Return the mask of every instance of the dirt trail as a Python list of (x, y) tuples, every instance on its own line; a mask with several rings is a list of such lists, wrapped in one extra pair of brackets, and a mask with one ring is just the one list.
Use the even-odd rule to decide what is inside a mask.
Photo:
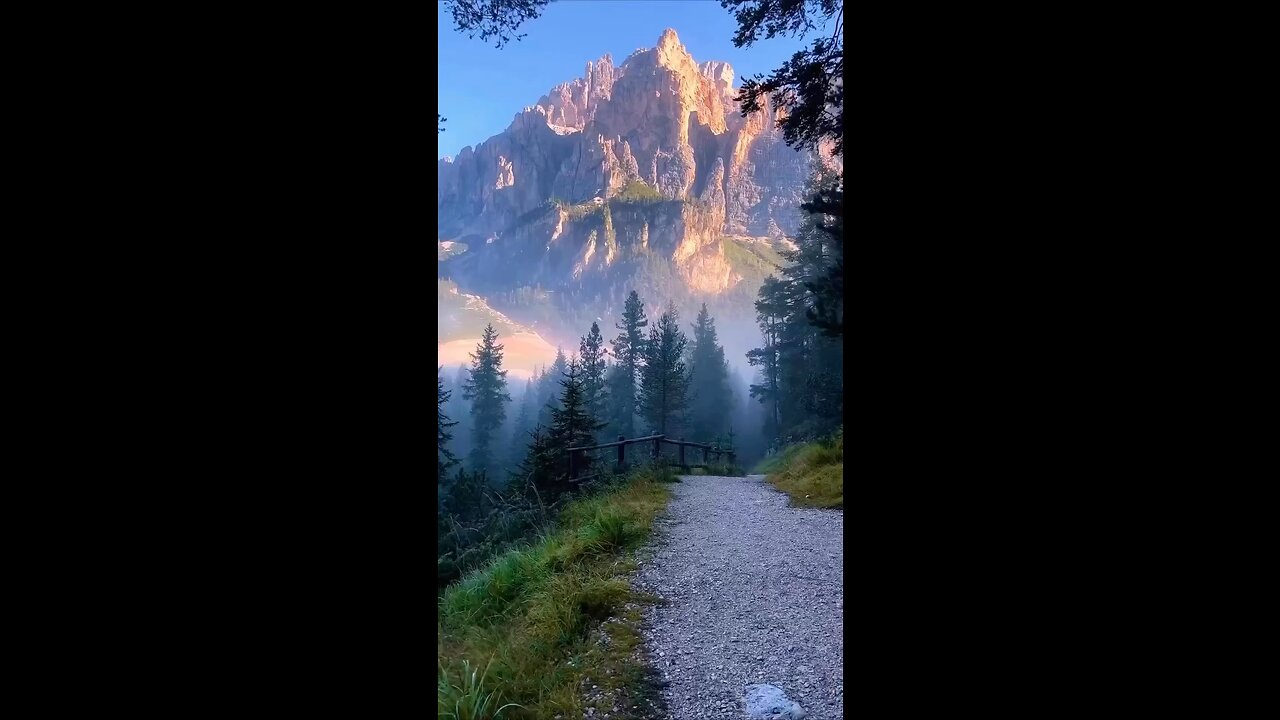
[(743, 702), (748, 685), (764, 683), (778, 687), (803, 709), (806, 720), (843, 719), (843, 511), (790, 508), (785, 495), (766, 483), (761, 475), (744, 477), (685, 476), (674, 488), (674, 497), (666, 513), (657, 521), (653, 542), (633, 580), (637, 588), (657, 594), (668, 602), (649, 611), (644, 627), (646, 646), (658, 676), (668, 683), (663, 691), (672, 720), (701, 720), (747, 717)]

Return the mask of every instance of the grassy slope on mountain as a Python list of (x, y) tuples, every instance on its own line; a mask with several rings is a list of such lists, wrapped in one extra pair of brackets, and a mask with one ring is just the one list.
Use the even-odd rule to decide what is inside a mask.
[(507, 335), (528, 330), (522, 326), (504, 317), (492, 309), (481, 299), (461, 294), (456, 284), (449, 280), (438, 279), (438, 317), (439, 323), (438, 342), (446, 342), (454, 340), (480, 337), (485, 326), (491, 322), (500, 335)]
[(789, 446), (779, 453), (763, 460), (755, 467), (755, 472), (767, 474), (769, 482), (790, 496), (792, 505), (802, 507), (843, 508), (843, 429), (833, 437), (827, 440)]
[(747, 279), (754, 279), (757, 285), (765, 276), (776, 273), (778, 268), (785, 265), (787, 261), (772, 247), (764, 242), (747, 238), (726, 237), (721, 240), (724, 246), (726, 259), (734, 270)]
[(533, 329), (505, 317), (481, 298), (459, 294), (456, 285), (450, 280), (438, 279), (438, 318), (437, 363), (445, 366), (470, 365), (470, 353), (474, 352), (486, 325), (492, 323), (499, 336), (497, 341), (504, 346), (504, 369), (510, 371), (509, 381), (521, 381), (533, 374), (535, 368), (549, 365), (555, 357), (555, 347)]
[[(530, 546), (503, 554), (446, 590), (439, 600), (438, 711), (442, 714), (489, 699), (489, 711), (477, 718), (493, 718), (493, 711), (507, 703), (519, 703), (502, 717), (550, 719), (583, 716), (583, 686), (595, 687), (604, 694), (595, 704), (608, 713), (615, 703), (628, 706), (644, 701), (643, 668), (633, 656), (641, 641), (638, 628), (639, 615), (633, 603), (647, 600), (632, 594), (625, 577), (634, 567), (626, 552), (644, 543), (654, 520), (668, 502), (670, 472), (639, 470), (618, 486), (602, 494), (573, 502), (562, 514), (558, 528)], [(475, 668), (484, 673), (482, 682), (465, 682)], [(612, 616), (618, 621), (601, 623)]]

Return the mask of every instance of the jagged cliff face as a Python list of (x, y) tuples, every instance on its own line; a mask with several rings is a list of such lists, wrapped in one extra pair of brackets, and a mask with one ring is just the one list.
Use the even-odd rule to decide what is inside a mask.
[[(441, 262), (440, 273), (556, 342), (572, 343), (597, 319), (610, 329), (628, 291), (637, 290), (654, 316), (670, 299), (691, 319), (702, 301), (716, 306), (717, 317), (727, 322), (729, 314), (754, 333), (752, 300), (766, 269), (752, 261), (743, 237), (770, 238), (775, 245), (796, 231), (813, 156), (786, 147), (771, 107), (744, 119), (735, 100), (734, 69), (724, 62), (696, 63), (672, 30), (665, 31), (654, 48), (638, 50), (617, 67), (609, 54), (587, 64), (582, 77), (556, 87), (519, 113), (503, 133), (438, 163), (438, 239), (465, 243), (469, 251)], [(635, 192), (637, 181), (644, 182), (652, 199)]]
[(654, 48), (638, 50), (617, 67), (609, 54), (586, 64), (584, 76), (555, 88), (518, 114), (507, 131), (438, 164), (438, 233), (443, 239), (467, 236), (499, 237), (525, 215), (553, 197), (572, 204), (616, 195), (629, 181), (642, 180), (672, 201), (714, 196), (722, 214), (725, 234), (781, 236), (795, 232), (810, 157), (784, 146), (771, 109), (744, 119), (739, 114), (732, 66), (722, 62), (696, 63), (671, 29), (666, 30)]
[(522, 286), (552, 288), (594, 287), (611, 282), (624, 282), (639, 264), (665, 261), (688, 286), (711, 294), (731, 286), (738, 279), (723, 260), (722, 215), (716, 208), (680, 201), (664, 200), (644, 203), (606, 203), (583, 212), (583, 207), (553, 207), (503, 234), (502, 239), (473, 245), (471, 250), (449, 261), (447, 272), (478, 293), (494, 293)]

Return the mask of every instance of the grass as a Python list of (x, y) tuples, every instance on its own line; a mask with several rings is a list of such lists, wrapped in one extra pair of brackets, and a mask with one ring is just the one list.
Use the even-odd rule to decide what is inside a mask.
[(734, 270), (745, 276), (762, 278), (770, 274), (775, 274), (788, 263), (778, 252), (765, 244), (739, 240), (725, 236), (721, 241), (724, 248), (726, 260)]
[(638, 178), (629, 182), (615, 197), (618, 202), (626, 203), (647, 202), (659, 202), (665, 199), (658, 190)]
[(521, 707), (516, 703), (501, 704), (501, 691), (487, 691), (484, 687), (492, 660), (477, 680), (478, 669), (472, 668), (468, 660), (463, 660), (460, 681), (462, 685), (452, 684), (452, 679), (442, 665), (438, 665), (438, 718), (451, 718), (455, 720), (477, 720), (485, 718), (500, 718), (509, 707)]
[(802, 507), (843, 508), (843, 433), (841, 429), (834, 437), (828, 440), (790, 446), (780, 453), (764, 460), (755, 468), (755, 472), (766, 474), (770, 483), (790, 496), (792, 505)]
[[(647, 693), (643, 683), (644, 671), (631, 657), (638, 642), (638, 604), (646, 599), (632, 594), (625, 577), (633, 568), (625, 552), (640, 545), (671, 495), (660, 473), (643, 468), (600, 494), (570, 503), (561, 514), (558, 527), (529, 546), (503, 554), (446, 590), (439, 600), (438, 703), (441, 713), (447, 708), (479, 708), (490, 714), (454, 715), (461, 720), (581, 718), (590, 701), (584, 696), (583, 685), (609, 692), (597, 700), (612, 717), (626, 718), (610, 710), (621, 697), (633, 704)], [(478, 666), (487, 670), (476, 676)]]

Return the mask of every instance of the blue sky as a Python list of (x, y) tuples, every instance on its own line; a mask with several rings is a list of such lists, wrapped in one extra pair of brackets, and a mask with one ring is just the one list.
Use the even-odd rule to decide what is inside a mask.
[(727, 61), (734, 67), (736, 88), (744, 75), (767, 74), (809, 42), (791, 38), (763, 39), (751, 48), (736, 49), (730, 41), (737, 27), (731, 13), (714, 0), (553, 0), (542, 16), (525, 24), (520, 30), (528, 36), (501, 49), (453, 30), (453, 22), (442, 3), (438, 3), (439, 112), (447, 118), (446, 131), (438, 134), (438, 156), (455, 155), (466, 145), (475, 146), (507, 128), (516, 113), (535, 102), (553, 86), (583, 76), (586, 63), (610, 52), (618, 65), (636, 49), (655, 46), (664, 28), (672, 27), (698, 64), (711, 60)]

